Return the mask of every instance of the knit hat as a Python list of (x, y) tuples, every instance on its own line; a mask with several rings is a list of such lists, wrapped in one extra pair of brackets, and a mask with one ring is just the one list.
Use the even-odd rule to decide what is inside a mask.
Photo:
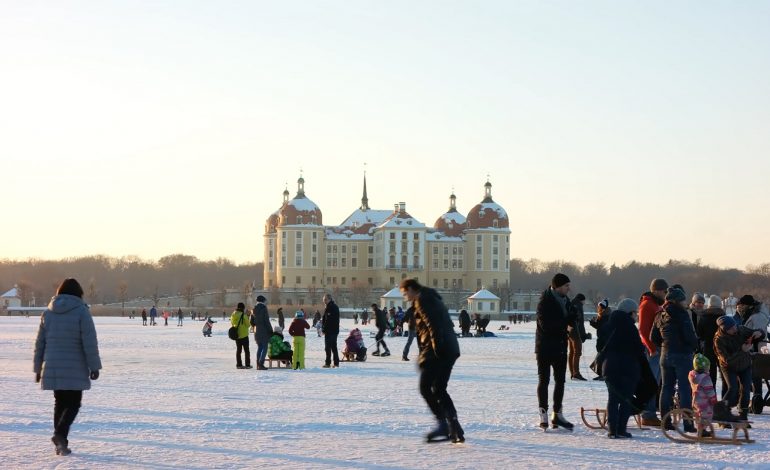
[(581, 293), (579, 293), (575, 296), (575, 300), (580, 301), (585, 301), (586, 299), (585, 295)]
[(723, 315), (717, 319), (717, 324), (721, 330), (726, 331), (737, 325), (736, 322), (731, 316)]
[(304, 312), (303, 312), (300, 310), (295, 312), (295, 318), (304, 318)]
[(702, 354), (698, 353), (693, 358), (693, 369), (699, 372), (710, 371), (710, 361), (707, 357)]
[(258, 295), (256, 299), (257, 302), (265, 302), (266, 300), (266, 298), (262, 295)]
[(668, 288), (668, 290), (664, 300), (671, 302), (681, 302), (686, 300), (686, 296), (684, 291), (682, 289), (674, 287)]
[(632, 313), (633, 312), (638, 311), (638, 306), (637, 302), (629, 298), (625, 298), (619, 302), (614, 311), (620, 311), (628, 313)]
[(237, 306), (236, 310), (240, 311), (244, 311), (245, 309), (245, 304), (243, 302), (239, 302), (237, 305)]
[(275, 326), (273, 330), (275, 334), (276, 333), (281, 334), (282, 332), (282, 330), (280, 326)]
[(668, 289), (668, 284), (665, 280), (660, 278), (656, 278), (651, 282), (650, 287), (650, 291), (657, 291), (662, 290), (664, 291)]
[(695, 293), (694, 293), (691, 300), (691, 304), (693, 304), (697, 302), (704, 302), (705, 304), (705, 300), (706, 300), (703, 294), (697, 292)]
[(605, 309), (609, 307), (609, 300), (606, 298), (605, 298), (598, 303), (598, 307)]
[(752, 295), (743, 295), (739, 300), (737, 304), (738, 305), (745, 305), (752, 306), (756, 304), (757, 303), (753, 297)]
[(722, 302), (721, 298), (717, 295), (711, 295), (707, 300), (706, 307), (709, 308), (721, 308), (722, 304)]
[(551, 283), (551, 287), (555, 289), (563, 286), (566, 284), (571, 282), (569, 278), (564, 274), (560, 273), (558, 273), (552, 278)]

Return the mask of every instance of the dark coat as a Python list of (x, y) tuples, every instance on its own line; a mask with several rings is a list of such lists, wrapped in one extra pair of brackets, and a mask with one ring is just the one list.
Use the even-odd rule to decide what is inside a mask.
[(426, 362), (437, 360), (445, 360), (453, 362), (460, 356), (459, 346), (452, 322), (447, 309), (438, 293), (433, 289), (426, 287), (421, 287), (418, 298), (414, 303), (415, 311), (416, 333), (420, 350), (419, 363), (422, 367)]
[[(570, 304), (568, 297), (563, 297), (567, 304), (563, 309), (558, 303), (563, 300), (557, 300), (557, 295), (549, 288), (543, 292), (536, 308), (536, 335), (535, 354), (554, 355), (566, 354), (567, 350), (567, 339), (568, 335), (567, 328), (569, 324), (574, 322), (575, 316), (568, 307)], [(568, 309), (565, 315), (565, 308)]]
[(661, 350), (661, 354), (665, 355), (669, 353), (676, 354), (680, 353), (691, 354), (698, 348), (698, 341), (692, 321), (688, 310), (677, 304), (673, 303), (665, 303), (662, 311), (656, 317), (650, 335), (650, 340)]
[(467, 312), (462, 312), (459, 314), (458, 321), (461, 329), (464, 330), (469, 330), (471, 326), (471, 321), (470, 316)]
[(611, 316), (612, 311), (606, 310), (601, 316), (597, 316), (589, 320), (589, 324), (596, 329), (596, 349), (598, 353), (603, 349), (606, 344), (607, 338), (606, 330), (606, 326)]
[(260, 344), (267, 344), (270, 340), (273, 330), (272, 326), (270, 322), (267, 308), (265, 304), (259, 301), (255, 306), (250, 321), (251, 325), (255, 327), (254, 337), (256, 342)]
[(584, 322), (584, 313), (583, 302), (573, 299), (571, 306), (575, 316), (575, 319), (573, 323), (569, 325), (569, 334), (575, 339), (584, 342), (587, 338)]
[(339, 309), (335, 302), (332, 299), (326, 306), (322, 319), (322, 331), (326, 336), (338, 335), (339, 333), (340, 318)]
[(754, 332), (760, 330), (752, 330), (743, 326), (738, 326), (738, 330), (735, 335), (731, 335), (718, 328), (714, 338), (714, 349), (717, 355), (720, 368), (731, 371), (740, 372), (752, 366), (752, 359), (750, 353), (742, 350), (742, 345), (747, 342)]
[(628, 384), (622, 388), (634, 391), (641, 375), (640, 362), (643, 352), (643, 345), (637, 328), (629, 313), (622, 311), (614, 311), (607, 322), (606, 327), (607, 342), (604, 351), (603, 375), (609, 387), (614, 384)]
[(387, 315), (386, 310), (375, 307), (374, 306), (375, 321), (375, 325), (379, 330), (383, 330), (387, 329)]
[(696, 333), (700, 342), (700, 348), (703, 354), (710, 358), (715, 357), (714, 344), (714, 338), (718, 329), (718, 326), (716, 322), (719, 317), (725, 315), (724, 309), (719, 308), (709, 308), (698, 314), (698, 318), (696, 326)]

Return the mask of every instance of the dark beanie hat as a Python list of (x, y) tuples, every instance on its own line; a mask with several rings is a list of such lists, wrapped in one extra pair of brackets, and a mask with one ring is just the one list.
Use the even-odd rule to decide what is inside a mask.
[(551, 287), (553, 288), (557, 288), (561, 287), (566, 284), (571, 282), (569, 278), (564, 274), (560, 273), (558, 273), (552, 278), (551, 283)]
[(256, 299), (257, 302), (265, 302), (266, 300), (266, 298), (264, 296), (260, 295), (258, 295)]
[(245, 304), (243, 302), (239, 302), (237, 305), (237, 306), (236, 310), (241, 311), (245, 310)]
[(717, 326), (724, 331), (728, 330), (734, 326), (736, 326), (736, 322), (734, 318), (730, 316), (724, 315), (717, 318)]
[(745, 305), (752, 306), (756, 304), (757, 303), (753, 297), (752, 295), (743, 295), (739, 300), (737, 304), (740, 305)]
[(686, 300), (686, 296), (684, 291), (682, 289), (674, 287), (669, 288), (665, 297), (665, 300), (671, 302), (681, 302)]
[(585, 301), (586, 299), (585, 295), (581, 293), (579, 293), (575, 296), (575, 300), (580, 301)]
[(664, 291), (668, 289), (668, 284), (665, 280), (660, 278), (656, 278), (651, 282), (650, 286), (650, 290), (653, 291), (658, 291), (662, 290)]

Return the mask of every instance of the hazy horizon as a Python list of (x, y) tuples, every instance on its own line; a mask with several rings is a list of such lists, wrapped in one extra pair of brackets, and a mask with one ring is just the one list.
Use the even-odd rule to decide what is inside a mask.
[(494, 198), (510, 215), (512, 258), (623, 265), (632, 260), (662, 264), (672, 259), (740, 269), (770, 261), (766, 238), (770, 225), (764, 202), (770, 200), (770, 99), (765, 82), (770, 73), (770, 2), (728, 2), (492, 1), (480, 3), (448, 1), (237, 3), (215, 4), (201, 1), (150, 3), (122, 1), (104, 3), (7, 1), (0, 22), (0, 159), (5, 177), (0, 186), (5, 215), (0, 259), (58, 259), (99, 254), (155, 259), (180, 252), (210, 261), (222, 256), (238, 263), (262, 261), (264, 221), (280, 207), (285, 186), (293, 197), (301, 170), (307, 196), (321, 208), (324, 225), (337, 225), (359, 206), (365, 169), (371, 208), (388, 209), (405, 200), (407, 211), (429, 227), (447, 209), (453, 189), (463, 215), (481, 200), (488, 174)]

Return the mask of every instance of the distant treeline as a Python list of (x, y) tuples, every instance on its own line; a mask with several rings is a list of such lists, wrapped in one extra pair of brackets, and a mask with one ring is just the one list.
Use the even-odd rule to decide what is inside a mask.
[(100, 255), (59, 260), (0, 260), (0, 291), (5, 292), (16, 284), (21, 292), (22, 302), (26, 307), (33, 298), (38, 306), (46, 304), (61, 281), (69, 276), (79, 280), (84, 289), (87, 302), (93, 304), (112, 303), (139, 297), (153, 299), (176, 295), (191, 295), (198, 292), (227, 289), (250, 289), (252, 285), (261, 287), (263, 276), (262, 263), (238, 264), (222, 257), (214, 261), (203, 261), (193, 256), (176, 254), (163, 257), (156, 261), (149, 261), (134, 256), (115, 258)]
[[(139, 297), (151, 299), (176, 295), (188, 296), (200, 292), (228, 289), (249, 290), (252, 285), (259, 289), (263, 284), (263, 263), (237, 264), (223, 257), (213, 261), (204, 261), (190, 255), (174, 254), (152, 261), (134, 257), (113, 258), (102, 255), (58, 260), (0, 260), (0, 292), (4, 292), (16, 285), (20, 287), (23, 304), (28, 306), (34, 295), (36, 305), (44, 305), (53, 294), (58, 284), (66, 277), (76, 277), (83, 286), (87, 301), (92, 304), (114, 303)], [(570, 262), (511, 259), (510, 286), (488, 287), (503, 299), (504, 309), (513, 292), (539, 290), (546, 287), (554, 273), (563, 272), (572, 279), (572, 295), (582, 291), (590, 302), (606, 297), (614, 301), (624, 297), (638, 298), (648, 287), (653, 278), (662, 277), (670, 283), (681, 283), (689, 295), (696, 291), (725, 296), (732, 292), (737, 296), (749, 293), (761, 299), (770, 300), (770, 263), (750, 267), (745, 271), (734, 269), (722, 269), (703, 265), (699, 262), (672, 260), (663, 265), (633, 261), (622, 266), (593, 263), (582, 266)]]

